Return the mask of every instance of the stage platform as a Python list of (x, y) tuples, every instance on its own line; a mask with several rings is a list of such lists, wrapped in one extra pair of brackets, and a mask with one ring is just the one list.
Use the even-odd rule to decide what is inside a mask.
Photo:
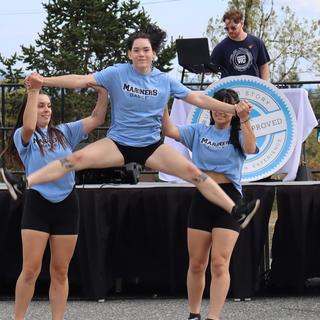
[[(194, 187), (187, 183), (167, 183), (163, 182), (141, 183), (134, 185), (82, 185), (77, 187), (80, 200), (81, 214), (80, 235), (69, 273), (71, 296), (89, 299), (104, 299), (117, 290), (124, 293), (134, 287), (146, 294), (156, 292), (173, 296), (187, 293), (185, 284), (188, 261), (186, 237), (187, 223), (187, 215)], [(320, 275), (319, 233), (320, 221), (320, 182), (250, 183), (243, 186), (246, 199), (260, 198), (262, 205), (252, 222), (241, 234), (235, 249), (230, 267), (231, 277), (231, 286), (228, 297), (239, 299), (252, 298), (267, 286), (275, 288), (288, 288), (294, 292), (303, 292), (307, 280)], [(20, 223), (23, 199), (12, 201), (4, 185), (0, 183), (0, 258), (0, 296), (13, 296), (15, 282), (21, 269), (21, 252)], [(278, 216), (273, 239), (271, 272), (266, 256), (269, 220), (274, 203), (277, 194)], [(50, 255), (46, 252), (43, 266), (35, 293), (45, 292), (49, 282), (48, 268)]]

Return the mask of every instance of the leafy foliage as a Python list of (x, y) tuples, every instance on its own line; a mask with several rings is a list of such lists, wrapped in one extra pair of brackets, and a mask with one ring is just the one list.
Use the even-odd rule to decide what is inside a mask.
[[(308, 71), (312, 68), (313, 71), (320, 69), (320, 63), (318, 58), (320, 50), (320, 28), (319, 21), (314, 20), (310, 21), (306, 19), (299, 20), (290, 7), (282, 7), (280, 14), (275, 13), (273, 0), (231, 0), (228, 4), (229, 8), (235, 8), (240, 9), (244, 13), (246, 21), (245, 28), (246, 31), (255, 35), (264, 41), (271, 57), (270, 65), (271, 81), (287, 81), (296, 80), (299, 72), (304, 72)], [(207, 31), (207, 35), (211, 42), (213, 47), (226, 36), (223, 29), (223, 25), (220, 17), (214, 20), (211, 18), (208, 23)]]
[[(23, 53), (23, 62), (28, 65), (27, 69), (36, 70), (44, 75), (56, 75), (69, 73), (82, 74), (88, 74), (114, 64), (127, 61), (126, 37), (131, 31), (143, 29), (151, 22), (150, 18), (143, 9), (139, 9), (139, 1), (131, 0), (126, 1), (110, 0), (93, 0), (89, 1), (79, 0), (53, 0), (43, 6), (48, 14), (44, 29), (36, 41), (36, 46), (22, 47)], [(163, 55), (158, 64), (162, 70), (169, 71), (171, 66), (170, 61), (175, 55), (174, 48), (169, 47), (163, 48)]]
[[(23, 75), (22, 68), (13, 68), (18, 61), (22, 61), (27, 70), (37, 71), (44, 76), (50, 76), (66, 74), (87, 74), (100, 70), (116, 63), (128, 62), (127, 57), (126, 39), (131, 32), (145, 29), (148, 24), (152, 22), (149, 16), (140, 6), (139, 1), (135, 0), (120, 1), (116, 0), (93, 0), (89, 1), (81, 0), (53, 0), (43, 5), (48, 14), (44, 24), (44, 28), (35, 41), (35, 45), (21, 46), (23, 54), (19, 57), (16, 53), (9, 59), (0, 56), (0, 62), (7, 68), (0, 71), (1, 75), (5, 78), (5, 82), (16, 83), (22, 82)], [(61, 111), (56, 115), (57, 119), (69, 121), (81, 118), (88, 115), (95, 103), (95, 95), (84, 90), (75, 91), (67, 90), (63, 102), (60, 97), (60, 90), (49, 89), (54, 104), (59, 107), (60, 102), (65, 112), (65, 118), (61, 119)], [(175, 45), (172, 41), (160, 50), (155, 66), (166, 72), (172, 69), (171, 60), (176, 56)], [(8, 105), (6, 110), (14, 110), (15, 106), (11, 105), (11, 101), (7, 99)]]
[[(274, 9), (273, 0), (232, 0), (228, 2), (228, 8), (236, 8), (242, 11), (245, 16), (245, 30), (261, 38), (265, 43), (271, 58), (270, 65), (271, 81), (275, 82), (298, 81), (300, 72), (319, 71), (320, 67), (319, 61), (320, 43), (320, 22), (315, 20), (309, 21), (305, 19), (299, 20), (293, 11), (290, 7), (282, 7), (281, 12), (277, 14)], [(319, 168), (320, 158), (320, 150), (316, 135), (316, 129), (312, 133), (308, 138), (305, 145), (306, 151), (307, 164), (313, 169)], [(220, 16), (209, 20), (206, 32), (208, 37), (211, 41), (212, 48), (226, 36)], [(320, 119), (320, 87), (316, 89), (309, 90), (309, 99), (317, 118)], [(320, 176), (313, 176), (320, 180)]]
[(23, 76), (22, 67), (18, 68), (14, 67), (19, 60), (17, 53), (15, 53), (9, 58), (7, 58), (3, 57), (0, 53), (0, 63), (4, 65), (6, 69), (0, 69), (0, 75), (4, 77), (5, 79), (5, 83), (19, 83)]

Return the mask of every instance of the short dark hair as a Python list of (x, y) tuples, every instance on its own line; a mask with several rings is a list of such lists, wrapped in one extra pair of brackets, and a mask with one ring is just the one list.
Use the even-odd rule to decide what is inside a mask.
[(243, 21), (244, 17), (242, 12), (236, 9), (232, 9), (224, 13), (222, 20), (224, 23), (227, 20), (232, 20), (236, 23)]
[(129, 35), (128, 39), (127, 40), (127, 49), (131, 51), (133, 44), (134, 40), (141, 38), (144, 39), (148, 39), (150, 42), (153, 52), (154, 50), (157, 54), (161, 47), (164, 43), (166, 38), (166, 32), (159, 28), (157, 25), (153, 24), (149, 24), (146, 28), (147, 29), (143, 30), (137, 31)]

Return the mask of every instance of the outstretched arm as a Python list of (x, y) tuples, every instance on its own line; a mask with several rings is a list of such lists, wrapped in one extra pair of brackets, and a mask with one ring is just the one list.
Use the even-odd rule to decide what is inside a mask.
[(171, 120), (169, 115), (168, 108), (166, 107), (163, 115), (162, 122), (162, 132), (164, 135), (179, 141), (180, 139), (180, 135), (179, 131), (177, 127)]
[(26, 80), (27, 84), (32, 85), (36, 85), (34, 84), (38, 83), (42, 86), (53, 87), (60, 87), (72, 89), (80, 88), (84, 88), (88, 87), (88, 83), (97, 84), (93, 74), (85, 75), (67, 75), (52, 77), (44, 77), (40, 76), (39, 78), (35, 78), (34, 73), (29, 76), (28, 76)]
[(239, 115), (242, 132), (243, 140), (243, 151), (247, 154), (254, 154), (256, 151), (256, 138), (254, 133), (251, 127), (250, 120), (250, 111), (253, 107), (245, 101), (243, 101), (236, 106), (237, 115)]
[[(24, 111), (23, 118), (23, 123), (21, 131), (21, 137), (24, 143), (27, 144), (30, 140), (36, 128), (37, 121), (38, 107), (39, 92), (41, 88), (41, 84), (40, 86), (38, 82), (33, 85), (28, 87), (27, 96), (27, 103)], [(37, 74), (34, 74), (34, 77), (41, 77)]]
[(208, 95), (203, 94), (195, 92), (190, 92), (183, 100), (191, 104), (199, 107), (203, 109), (206, 109), (214, 111), (219, 111), (228, 113), (235, 114), (235, 106), (218, 100), (208, 96)]
[(108, 100), (108, 93), (103, 87), (91, 84), (89, 84), (89, 87), (94, 88), (98, 95), (97, 101), (95, 107), (90, 116), (83, 119), (83, 126), (85, 133), (89, 133), (99, 126), (103, 124), (104, 123), (107, 110)]

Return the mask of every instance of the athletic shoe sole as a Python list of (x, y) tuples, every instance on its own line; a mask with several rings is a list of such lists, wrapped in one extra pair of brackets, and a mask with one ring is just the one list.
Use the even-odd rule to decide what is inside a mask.
[(3, 168), (0, 168), (0, 172), (3, 180), (7, 187), (10, 194), (13, 199), (13, 200), (17, 200), (18, 198), (18, 196), (12, 184), (7, 180), (6, 175)]
[(257, 199), (255, 205), (253, 209), (250, 213), (251, 214), (248, 214), (246, 218), (241, 225), (240, 224), (241, 229), (245, 229), (246, 227), (249, 223), (257, 211), (260, 205), (260, 199)]

